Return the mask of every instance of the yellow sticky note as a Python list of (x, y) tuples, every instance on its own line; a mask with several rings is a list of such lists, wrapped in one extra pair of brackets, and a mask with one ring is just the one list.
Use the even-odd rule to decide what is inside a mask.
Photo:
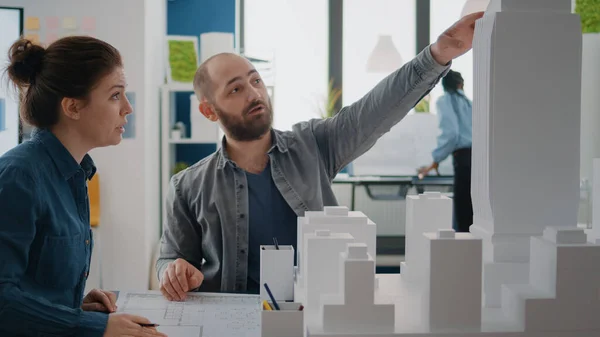
[(39, 30), (40, 28), (40, 21), (38, 17), (27, 17), (25, 21), (25, 29), (28, 30)]
[(38, 34), (26, 34), (25, 37), (25, 39), (29, 40), (34, 44), (40, 45), (40, 39)]
[(63, 26), (64, 29), (68, 29), (73, 30), (77, 28), (77, 22), (76, 18), (72, 17), (65, 17), (62, 22)]

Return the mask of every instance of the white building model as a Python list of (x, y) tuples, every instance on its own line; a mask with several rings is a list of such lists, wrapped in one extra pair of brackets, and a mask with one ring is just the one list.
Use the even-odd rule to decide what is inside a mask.
[[(470, 233), (455, 233), (452, 229), (452, 200), (437, 193), (410, 196), (407, 203), (406, 262), (401, 265), (401, 274), (375, 274), (376, 225), (360, 212), (350, 212), (344, 207), (325, 207), (324, 212), (308, 212), (298, 219), (297, 266), (294, 288), (294, 301), (304, 304), (305, 336), (452, 337), (600, 337), (600, 215), (600, 197), (594, 198), (594, 228), (588, 233), (576, 227), (579, 183), (581, 31), (578, 16), (571, 14), (571, 0), (492, 0), (483, 18), (477, 22), (474, 43), (476, 87), (473, 120), (472, 196), (474, 205), (474, 222)], [(600, 160), (595, 163), (594, 191), (600, 196)]]

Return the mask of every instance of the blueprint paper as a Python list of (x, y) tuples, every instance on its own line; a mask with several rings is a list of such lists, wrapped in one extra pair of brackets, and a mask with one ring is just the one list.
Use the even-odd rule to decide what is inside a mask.
[(186, 300), (182, 302), (168, 302), (159, 291), (149, 291), (147, 292), (121, 292), (117, 302), (118, 312), (131, 314), (145, 317), (153, 323), (161, 325), (156, 329), (166, 334), (170, 337), (218, 337), (222, 336), (241, 337), (260, 337), (260, 304), (258, 295), (205, 293), (189, 293)]

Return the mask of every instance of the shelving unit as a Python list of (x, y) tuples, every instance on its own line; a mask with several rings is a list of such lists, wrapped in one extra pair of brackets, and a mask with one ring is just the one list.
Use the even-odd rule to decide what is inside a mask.
[[(168, 190), (169, 183), (176, 163), (178, 145), (218, 145), (222, 134), (217, 123), (208, 122), (202, 126), (202, 129), (206, 128), (206, 136), (199, 139), (189, 138), (191, 133), (191, 121), (186, 126), (186, 135), (179, 139), (171, 139), (171, 130), (177, 121), (177, 113), (178, 109), (176, 99), (176, 93), (189, 93), (189, 95), (194, 95), (192, 83), (187, 85), (177, 84), (166, 84), (160, 87), (161, 95), (160, 128), (161, 132), (160, 143), (160, 163), (161, 161), (160, 173), (161, 220), (163, 224), (166, 219), (164, 208), (164, 204)], [(191, 113), (188, 109), (187, 113)]]

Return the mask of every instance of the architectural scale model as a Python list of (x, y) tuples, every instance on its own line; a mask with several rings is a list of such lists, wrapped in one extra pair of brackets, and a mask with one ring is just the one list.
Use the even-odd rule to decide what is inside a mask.
[(577, 227), (579, 172), (581, 74), (581, 33), (579, 16), (571, 13), (571, 0), (491, 0), (484, 17), (477, 22), (474, 42), (475, 78), (474, 84), (472, 194), (474, 205), (474, 222), (469, 233), (455, 233), (452, 229), (452, 200), (437, 193), (410, 196), (407, 203), (406, 262), (401, 265), (401, 274), (375, 274), (375, 224), (360, 212), (350, 212), (344, 207), (327, 207), (321, 212), (309, 212), (298, 220), (297, 266), (294, 287), (294, 303), (305, 303), (303, 322), (306, 336), (453, 337), (600, 337), (600, 196), (600, 161), (596, 160), (594, 168), (594, 227), (589, 233)]

